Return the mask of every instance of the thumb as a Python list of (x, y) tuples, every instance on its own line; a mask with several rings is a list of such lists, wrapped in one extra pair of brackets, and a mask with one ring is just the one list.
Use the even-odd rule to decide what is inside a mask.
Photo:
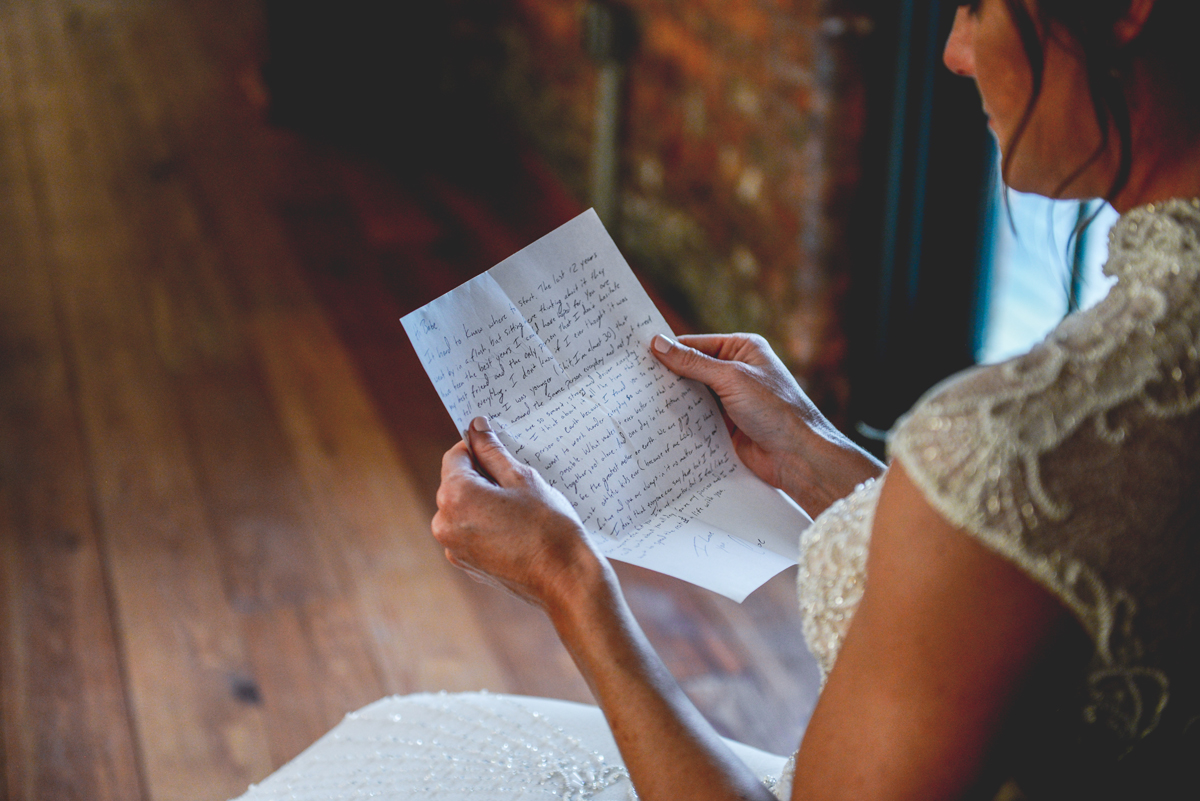
[(502, 486), (509, 486), (517, 475), (519, 464), (499, 439), (493, 430), (487, 417), (481, 416), (473, 419), (468, 430), (469, 445), (473, 456), (484, 473), (495, 480)]
[(652, 342), (652, 349), (656, 357), (673, 372), (683, 377), (697, 380), (715, 389), (720, 382), (728, 375), (729, 362), (714, 358), (663, 335), (656, 335)]

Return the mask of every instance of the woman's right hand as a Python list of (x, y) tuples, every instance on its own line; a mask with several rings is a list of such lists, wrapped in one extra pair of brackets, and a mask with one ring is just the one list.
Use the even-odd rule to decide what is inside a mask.
[(814, 517), (839, 498), (849, 494), (857, 484), (882, 473), (884, 466), (845, 437), (822, 415), (762, 337), (748, 334), (681, 336), (677, 342), (661, 335), (654, 338), (652, 352), (662, 363), (678, 375), (704, 382), (718, 395), (730, 424), (733, 443), (741, 460), (764, 481), (784, 491)]

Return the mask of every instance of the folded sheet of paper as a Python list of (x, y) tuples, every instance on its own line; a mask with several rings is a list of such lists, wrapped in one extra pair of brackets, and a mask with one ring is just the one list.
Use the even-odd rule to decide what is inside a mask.
[(738, 459), (714, 397), (703, 385), (674, 376), (650, 352), (652, 336), (671, 332), (593, 211), (586, 212), (483, 274), (403, 318), (403, 324), (422, 363), (460, 432), (476, 416), (487, 415), (505, 446), (567, 498), (602, 551), (612, 558), (675, 576), (739, 601), (796, 560), (798, 535), (811, 520), (794, 502), (753, 475)]

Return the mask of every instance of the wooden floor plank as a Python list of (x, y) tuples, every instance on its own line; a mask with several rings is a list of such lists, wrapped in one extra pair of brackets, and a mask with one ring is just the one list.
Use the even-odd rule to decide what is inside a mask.
[(59, 289), (66, 334), (76, 358), (83, 420), (120, 629), (127, 658), (127, 674), (149, 791), (154, 799), (224, 798), (242, 789), (270, 766), (260, 710), (236, 694), (237, 682), (248, 672), (234, 617), (223, 594), (218, 561), (182, 429), (163, 367), (152, 346), (153, 330), (146, 307), (138, 302), (143, 286), (128, 227), (109, 201), (112, 190), (97, 167), (105, 153), (96, 122), (83, 113), (89, 108), (77, 58), (64, 38), (64, 16), (54, 4), (25, 5), (17, 27), (26, 35), (15, 49), (24, 59), (25, 102), (39, 112), (30, 135), (36, 168), (42, 180), (43, 235)]
[(3, 732), (6, 799), (139, 799), (143, 797), (135, 755), (134, 738), (120, 671), (120, 657), (108, 612), (110, 606), (93, 519), (87, 468), (71, 380), (54, 311), (54, 299), (42, 253), (8, 41), (13, 25), (0, 15), (0, 225), (8, 245), (0, 251), (0, 594), (3, 603), (0, 709)]
[(329, 538), (340, 540), (359, 583), (361, 610), (371, 625), (389, 693), (445, 689), (511, 689), (503, 671), (491, 655), (481, 625), (454, 580), (439, 548), (428, 534), (429, 508), (417, 498), (411, 481), (387, 439), (370, 402), (322, 317), (292, 312), (286, 315), (264, 315), (258, 320), (262, 333), (260, 342), (272, 385), (313, 499), (317, 522)]
[(151, 312), (155, 349), (173, 389), (222, 558), (228, 594), (236, 609), (248, 609), (338, 593), (341, 589), (330, 555), (320, 549), (306, 523), (303, 495), (239, 315), (219, 245), (208, 238), (187, 185), (180, 177), (178, 165), (188, 154), (161, 135), (160, 109), (139, 85), (143, 78), (129, 56), (144, 41), (134, 33), (154, 34), (134, 21), (103, 18), (81, 20), (74, 33), (93, 97), (103, 97), (104, 85), (116, 77), (126, 88), (120, 99), (104, 100), (91, 111), (95, 118), (106, 118), (110, 131), (106, 182), (117, 190), (117, 210), (130, 228), (143, 270), (145, 300)]
[[(325, 549), (311, 522), (312, 511), (249, 343), (241, 305), (233, 298), (225, 249), (211, 240), (197, 213), (191, 185), (181, 178), (183, 167), (147, 171), (145, 164), (186, 165), (190, 142), (172, 139), (169, 112), (136, 56), (144, 56), (149, 41), (162, 43), (172, 38), (158, 27), (168, 16), (150, 13), (132, 19), (84, 18), (75, 26), (73, 38), (83, 56), (93, 97), (102, 97), (105, 83), (116, 75), (127, 90), (94, 110), (95, 117), (109, 117), (111, 148), (106, 157), (123, 214), (142, 253), (159, 354), (166, 365), (224, 574), (227, 595), (239, 620), (251, 670), (239, 679), (238, 696), (249, 704), (261, 701), (272, 765), (281, 764), (333, 726), (343, 715), (383, 693), (362, 617), (348, 613), (344, 598), (353, 594), (337, 545)], [(175, 51), (169, 75), (205, 74)], [(277, 628), (262, 625), (263, 620), (280, 620)]]
[[(311, 522), (311, 509), (249, 343), (239, 305), (233, 300), (223, 250), (210, 239), (196, 212), (195, 201), (177, 166), (151, 173), (141, 168), (156, 158), (176, 166), (188, 161), (188, 143), (170, 140), (162, 102), (146, 84), (145, 66), (129, 58), (158, 36), (159, 15), (152, 14), (114, 26), (111, 19), (83, 20), (75, 35), (91, 76), (121, 75), (129, 91), (106, 106), (113, 130), (112, 182), (121, 188), (121, 207), (145, 253), (158, 348), (169, 373), (225, 577), (226, 593), (237, 616), (250, 667), (238, 691), (249, 703), (261, 701), (272, 765), (282, 764), (334, 725), (344, 714), (383, 694), (363, 620), (346, 612), (347, 576), (339, 554), (323, 547)], [(191, 74), (180, 54), (173, 74)], [(104, 82), (100, 78), (92, 93), (99, 96)], [(279, 627), (264, 626), (263, 620), (279, 620)], [(320, 635), (336, 628), (337, 638)]]
[(317, 599), (301, 605), (280, 605), (245, 614), (242, 625), (254, 672), (255, 685), (245, 687), (246, 692), (259, 692), (270, 731), (271, 758), (274, 764), (284, 764), (339, 722), (344, 715), (386, 695), (369, 642), (361, 630), (361, 616), (356, 603), (338, 599)]
[[(587, 689), (541, 613), (472, 581), (448, 566), (428, 529), (440, 455), (457, 437), (401, 332), (397, 318), (538, 234), (547, 213), (494, 212), (487, 197), (439, 178), (399, 186), (369, 163), (267, 128), (241, 87), (254, 70), (257, 3), (240, 0), (8, 0), (0, 9), (0, 170), (0, 317), (0, 661), (1, 759), (10, 798), (220, 799), (239, 792), (305, 746), (350, 710), (393, 691), (487, 688), (588, 700)], [(773, 750), (790, 750), (805, 701), (794, 677), (805, 669), (792, 589), (783, 576), (740, 607), (636, 568), (619, 569), (638, 618), (699, 706), (722, 730)], [(7, 267), (33, 264), (43, 269), (24, 275)], [(86, 722), (64, 737), (64, 720)], [(27, 245), (8, 245), (10, 229)]]
[[(260, 132), (214, 127), (206, 129), (206, 147), (184, 161), (198, 193), (219, 199), (212, 225), (229, 254), (241, 287), (240, 297), (278, 411), (308, 491), (314, 520), (332, 549), (340, 547), (354, 580), (360, 609), (373, 635), (386, 687), (393, 692), (434, 689), (508, 689), (509, 682), (501, 667), (490, 657), (482, 629), (428, 531), (431, 508), (416, 495), (356, 371), (296, 267), (277, 217), (266, 202), (262, 176), (247, 172), (244, 165), (264, 162), (254, 157), (254, 148), (270, 148)], [(186, 94), (174, 95), (176, 121), (196, 117)], [(147, 64), (143, 75), (170, 75), (163, 61)], [(139, 49), (145, 58), (163, 58), (161, 49)], [(209, 119), (229, 122), (218, 113)]]
[[(290, 230), (302, 245), (309, 280), (338, 324), (340, 337), (353, 352), (371, 394), (380, 403), (382, 419), (414, 477), (417, 491), (427, 504), (436, 491), (441, 454), (458, 439), (453, 427), (412, 349), (404, 341), (398, 320), (419, 301), (408, 294), (408, 303), (399, 302), (385, 282), (384, 266), (370, 258), (336, 268), (337, 261), (345, 257), (344, 247), (333, 244), (344, 240), (335, 232), (346, 223), (342, 211), (328, 205), (320, 218)], [(507, 670), (513, 692), (589, 702), (593, 697), (542, 611), (457, 575), (483, 622), (490, 648)], [(449, 268), (434, 273), (443, 280), (453, 282), (455, 273)], [(408, 265), (414, 279), (421, 280), (423, 267)]]

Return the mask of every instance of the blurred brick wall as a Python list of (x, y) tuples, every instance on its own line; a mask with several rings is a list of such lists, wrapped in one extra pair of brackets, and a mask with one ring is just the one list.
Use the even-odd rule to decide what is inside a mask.
[[(845, 372), (846, 345), (839, 308), (849, 286), (844, 232), (858, 173), (858, 151), (864, 112), (852, 46), (867, 23), (835, 0), (628, 0), (639, 27), (639, 43), (628, 69), (626, 115), (622, 152), (621, 223), (617, 235), (625, 252), (701, 330), (758, 332), (766, 335), (823, 409), (838, 417), (849, 394)], [(587, 201), (595, 66), (582, 49), (583, 0), (515, 0), (495, 29), (506, 53), (497, 96), (546, 160), (582, 201)]]

